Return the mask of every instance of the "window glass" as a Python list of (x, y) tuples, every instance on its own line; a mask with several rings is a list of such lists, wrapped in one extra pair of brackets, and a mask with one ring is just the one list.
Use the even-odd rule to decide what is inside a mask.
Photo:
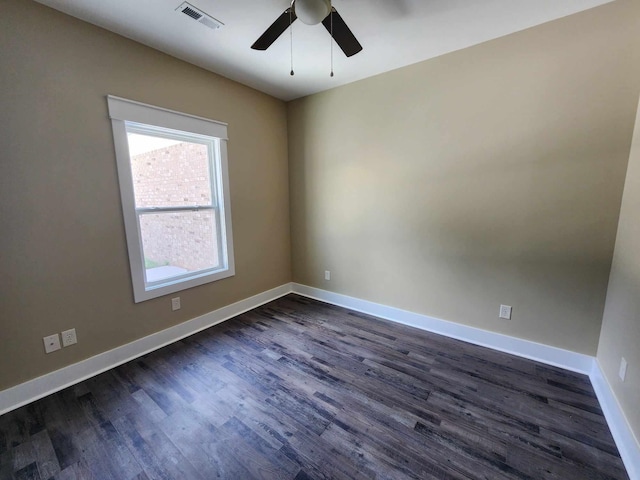
[(192, 212), (194, 211), (151, 213), (140, 215), (140, 227), (145, 266), (146, 281), (150, 283), (167, 278), (208, 269), (215, 269), (220, 266), (219, 257), (219, 247), (216, 234), (216, 220), (213, 210)]

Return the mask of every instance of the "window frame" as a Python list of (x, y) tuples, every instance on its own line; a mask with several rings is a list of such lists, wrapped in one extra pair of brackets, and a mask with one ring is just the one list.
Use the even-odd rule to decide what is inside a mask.
[[(116, 159), (132, 284), (135, 303), (166, 295), (235, 275), (228, 169), (227, 146), (227, 124), (220, 122), (114, 96), (109, 94), (107, 98), (109, 115), (112, 125)], [(127, 135), (127, 124), (132, 125), (133, 129), (146, 127), (175, 130), (193, 138), (203, 137), (210, 142), (210, 159), (211, 205), (206, 209), (218, 210), (219, 227), (215, 233), (219, 241), (219, 261), (222, 268), (202, 270), (147, 283), (139, 216), (150, 212), (167, 213), (162, 209), (136, 208), (134, 187)], [(168, 207), (168, 210), (197, 211), (205, 208), (189, 207)]]

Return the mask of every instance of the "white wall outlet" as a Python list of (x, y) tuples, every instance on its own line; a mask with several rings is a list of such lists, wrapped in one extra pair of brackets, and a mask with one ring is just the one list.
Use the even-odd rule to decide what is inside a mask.
[(69, 346), (77, 343), (77, 338), (75, 328), (64, 331), (62, 333), (61, 331), (62, 343), (63, 347), (67, 347)]
[(625, 380), (627, 368), (627, 362), (624, 356), (621, 360), (619, 370), (619, 375), (620, 379), (624, 382)]
[(331, 272), (328, 270), (326, 270), (324, 276), (324, 277), (326, 281), (330, 281), (331, 279)]
[(52, 335), (44, 337), (43, 338), (44, 345), (46, 353), (50, 353), (61, 349), (60, 340), (58, 333)]
[(499, 316), (499, 318), (511, 320), (512, 307), (510, 306), (504, 305), (500, 305)]
[(180, 309), (181, 307), (181, 302), (180, 297), (176, 297), (171, 299), (172, 310), (175, 311)]

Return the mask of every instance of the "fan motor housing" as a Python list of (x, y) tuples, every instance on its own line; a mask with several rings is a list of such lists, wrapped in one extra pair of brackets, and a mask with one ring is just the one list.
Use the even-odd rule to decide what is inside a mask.
[(299, 20), (308, 25), (314, 25), (319, 24), (322, 20), (328, 16), (331, 11), (331, 0), (294, 0), (293, 5), (294, 10)]

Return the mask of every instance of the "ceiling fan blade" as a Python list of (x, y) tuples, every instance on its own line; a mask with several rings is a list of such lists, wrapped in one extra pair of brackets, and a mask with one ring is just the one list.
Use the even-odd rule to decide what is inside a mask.
[(279, 37), (297, 18), (295, 13), (291, 8), (287, 8), (260, 37), (251, 47), (252, 49), (261, 50), (265, 50), (271, 46)]
[(343, 51), (347, 57), (353, 56), (362, 50), (363, 48), (351, 31), (335, 8), (332, 7), (332, 13), (327, 16), (322, 22), (326, 29), (331, 34), (333, 28), (333, 38)]

